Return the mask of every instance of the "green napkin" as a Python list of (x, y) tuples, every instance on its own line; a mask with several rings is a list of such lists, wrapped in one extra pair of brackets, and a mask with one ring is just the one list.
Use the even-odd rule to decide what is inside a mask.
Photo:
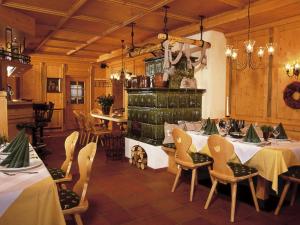
[(211, 121), (209, 117), (206, 121), (206, 126), (204, 128), (204, 132), (208, 132), (209, 131), (211, 126)]
[(25, 136), (21, 139), (19, 139), (18, 144), (18, 145), (13, 148), (10, 152), (10, 153), (0, 164), (2, 166), (7, 166), (7, 168), (16, 168), (25, 167), (29, 166), (29, 141), (27, 137)]
[(288, 139), (288, 137), (282, 124), (281, 122), (276, 128), (277, 131), (279, 131), (279, 135), (278, 135), (277, 139)]
[(246, 135), (243, 140), (246, 142), (258, 143), (262, 142), (261, 141), (258, 135), (257, 134), (255, 129), (251, 123), (250, 126), (246, 134)]
[(3, 151), (4, 152), (11, 152), (16, 148), (17, 148), (20, 143), (20, 141), (24, 140), (25, 138), (25, 129), (22, 129), (17, 135), (10, 143)]
[(217, 127), (215, 123), (215, 121), (210, 121), (212, 120), (208, 119), (207, 124), (209, 124), (209, 126), (206, 126), (204, 133), (204, 134), (209, 135), (215, 134), (219, 134)]

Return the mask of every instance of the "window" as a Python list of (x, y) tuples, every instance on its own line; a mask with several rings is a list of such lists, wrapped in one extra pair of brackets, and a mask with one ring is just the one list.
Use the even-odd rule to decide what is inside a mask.
[(85, 86), (83, 81), (70, 81), (70, 88), (71, 104), (84, 104), (84, 98), (85, 90)]

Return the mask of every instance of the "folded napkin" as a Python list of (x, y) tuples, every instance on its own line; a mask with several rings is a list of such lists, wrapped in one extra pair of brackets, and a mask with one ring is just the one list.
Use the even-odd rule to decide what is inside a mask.
[(204, 127), (203, 125), (203, 130), (206, 131), (211, 125), (211, 119), (209, 118), (207, 119), (205, 120), (207, 121), (203, 120), (203, 122), (207, 122), (206, 123)]
[(209, 118), (207, 122), (207, 125), (204, 131), (204, 134), (209, 135), (215, 134), (219, 134), (218, 129), (215, 123), (215, 121), (211, 121), (210, 118)]
[(277, 139), (288, 139), (288, 137), (282, 124), (281, 122), (276, 128), (277, 131), (279, 131), (279, 135), (278, 135)]
[(246, 134), (246, 135), (243, 140), (246, 142), (258, 143), (262, 142), (261, 141), (257, 133), (256, 132), (256, 131), (252, 124), (250, 124), (250, 126)]
[(4, 152), (9, 153), (7, 152), (11, 152), (16, 148), (18, 148), (21, 142), (20, 141), (24, 140), (26, 138), (25, 133), (25, 129), (22, 129), (17, 135), (10, 143), (3, 151)]
[(20, 140), (20, 137), (19, 136), (18, 142), (10, 152), (9, 150), (10, 154), (0, 163), (1, 166), (7, 166), (7, 168), (16, 168), (25, 167), (29, 166), (29, 141), (27, 137), (22, 135)]

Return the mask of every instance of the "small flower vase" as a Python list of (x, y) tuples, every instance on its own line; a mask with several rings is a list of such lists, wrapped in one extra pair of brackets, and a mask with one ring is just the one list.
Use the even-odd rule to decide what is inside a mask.
[(268, 140), (270, 134), (269, 131), (265, 131), (264, 133), (263, 131), (263, 137), (265, 141), (269, 141)]
[(105, 115), (109, 115), (111, 106), (102, 106), (102, 113)]

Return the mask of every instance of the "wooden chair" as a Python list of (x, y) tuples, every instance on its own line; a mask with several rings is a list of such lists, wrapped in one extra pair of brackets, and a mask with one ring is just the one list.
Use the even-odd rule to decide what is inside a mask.
[(204, 154), (198, 153), (196, 154), (198, 159), (198, 163), (194, 163), (192, 158), (188, 153), (188, 151), (192, 143), (192, 138), (184, 131), (178, 128), (174, 128), (172, 133), (176, 148), (175, 157), (175, 161), (178, 166), (178, 170), (176, 176), (172, 189), (172, 192), (174, 192), (178, 183), (179, 179), (181, 175), (182, 169), (187, 170), (192, 170), (192, 176), (191, 183), (190, 196), (189, 200), (192, 201), (194, 192), (194, 187), (198, 182), (196, 181), (197, 177), (197, 168), (205, 166), (208, 166), (209, 171), (211, 169), (210, 164), (211, 166), (212, 162), (211, 158)]
[[(86, 144), (87, 144), (91, 141), (95, 141), (97, 145), (99, 138), (99, 137), (103, 136), (103, 135), (111, 133), (111, 131), (105, 127), (103, 126), (97, 126), (97, 124), (94, 118), (89, 114), (87, 115), (85, 115), (85, 127), (87, 135)], [(103, 143), (101, 139), (101, 143), (103, 147)]]
[(66, 182), (67, 181), (71, 181), (72, 179), (72, 174), (70, 173), (73, 160), (73, 157), (76, 144), (78, 139), (79, 133), (80, 132), (75, 131), (67, 137), (65, 141), (65, 148), (66, 158), (62, 165), (60, 169), (58, 168), (50, 168), (48, 169), (52, 177), (56, 183)]
[(77, 126), (79, 130), (79, 144), (83, 144), (83, 139), (85, 139), (85, 134), (86, 136), (84, 122), (83, 113), (75, 110), (73, 110), (74, 116), (75, 114), (75, 119)]
[(230, 183), (231, 187), (231, 214), (230, 221), (234, 223), (235, 211), (236, 200), (237, 186), (237, 182), (248, 179), (249, 181), (251, 191), (253, 200), (255, 205), (256, 211), (259, 212), (259, 208), (252, 178), (258, 175), (258, 173), (256, 169), (245, 166), (241, 164), (233, 163), (228, 163), (234, 153), (234, 149), (233, 145), (224, 138), (218, 135), (211, 135), (208, 140), (208, 146), (214, 161), (213, 164), (213, 170), (210, 171), (211, 177), (212, 175), (214, 181), (204, 208), (207, 209), (211, 201), (214, 192), (215, 192), (218, 182), (225, 184)]
[(294, 166), (290, 168), (289, 167), (288, 172), (287, 172), (281, 175), (281, 179), (282, 177), (286, 182), (281, 195), (280, 198), (278, 205), (275, 211), (275, 215), (278, 215), (284, 201), (286, 197), (288, 191), (292, 183), (294, 184), (293, 190), (292, 191), (292, 195), (290, 203), (290, 206), (293, 206), (295, 202), (298, 186), (299, 183), (300, 185), (300, 166)]
[(64, 188), (59, 190), (58, 192), (63, 214), (66, 215), (74, 215), (75, 220), (77, 225), (83, 225), (83, 223), (80, 214), (84, 212), (88, 209), (87, 190), (90, 178), (91, 171), (92, 165), (96, 152), (97, 145), (93, 142), (91, 142), (79, 151), (78, 158), (79, 172), (80, 176), (78, 180), (75, 184), (72, 190)]

